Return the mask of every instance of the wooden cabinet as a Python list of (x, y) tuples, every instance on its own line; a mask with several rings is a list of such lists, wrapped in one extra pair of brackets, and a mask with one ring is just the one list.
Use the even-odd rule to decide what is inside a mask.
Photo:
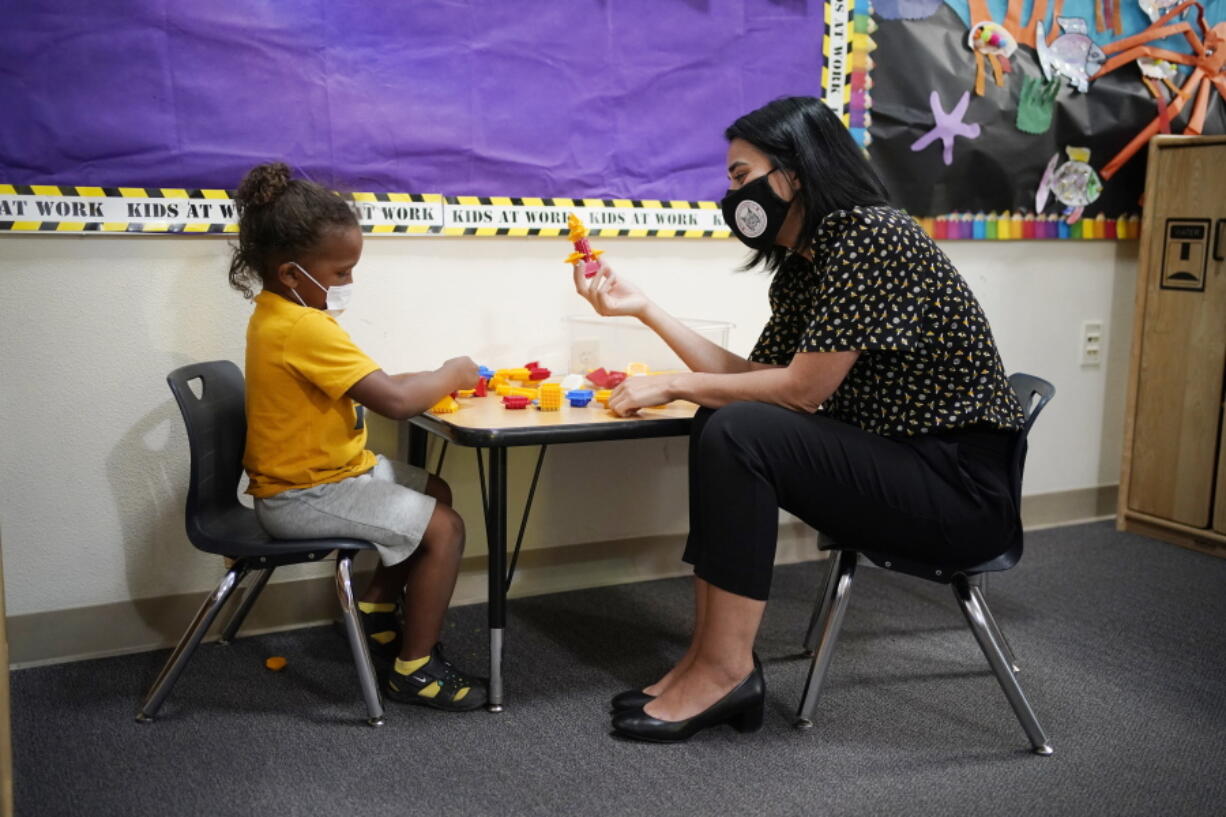
[(1156, 137), (1150, 144), (1138, 274), (1117, 526), (1226, 556), (1226, 463), (1224, 387), (1226, 380), (1226, 137)]

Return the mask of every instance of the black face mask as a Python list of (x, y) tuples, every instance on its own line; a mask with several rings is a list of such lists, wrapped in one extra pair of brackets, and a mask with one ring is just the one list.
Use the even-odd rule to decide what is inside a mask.
[(721, 208), (724, 220), (740, 241), (754, 250), (765, 250), (773, 245), (790, 208), (791, 202), (783, 200), (770, 186), (768, 177), (779, 168), (774, 169), (735, 190), (729, 190), (721, 201)]

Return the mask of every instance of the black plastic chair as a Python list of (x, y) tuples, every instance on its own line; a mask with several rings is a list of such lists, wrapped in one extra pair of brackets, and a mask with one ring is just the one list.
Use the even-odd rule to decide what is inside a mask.
[[(336, 587), (370, 725), (384, 724), (382, 704), (366, 640), (358, 616), (352, 588), (352, 559), (358, 550), (374, 548), (369, 541), (343, 538), (331, 539), (287, 540), (271, 538), (260, 526), (254, 513), (237, 500), (246, 435), (244, 376), (234, 363), (222, 360), (192, 364), (173, 371), (166, 378), (184, 417), (190, 449), (190, 482), (186, 504), (186, 532), (196, 549), (232, 560), (225, 575), (205, 601), (149, 691), (136, 716), (138, 722), (151, 722), (223, 606), (248, 573), (255, 570), (256, 577), (221, 633), (220, 643), (230, 643), (277, 566), (322, 560), (337, 550)], [(199, 381), (199, 397), (192, 388), (190, 382)]]
[[(805, 651), (814, 656), (795, 722), (799, 728), (812, 728), (814, 712), (842, 623), (858, 558), (862, 555), (881, 567), (940, 583), (951, 584), (958, 603), (977, 641), (1037, 754), (1050, 755), (1053, 751), (1016, 678), (1018, 669), (1012, 651), (990, 611), (983, 594), (983, 584), (987, 574), (1012, 568), (1022, 556), (1022, 541), (992, 560), (970, 567), (958, 567), (900, 559), (886, 552), (844, 548), (820, 535), (819, 548), (832, 551), (832, 562), (825, 589), (811, 620), (805, 641)], [(1013, 453), (1012, 467), (1016, 500), (1020, 503), (1021, 480), (1025, 457), (1027, 436), (1037, 416), (1055, 393), (1054, 386), (1042, 378), (1016, 372), (1008, 379), (1027, 415)]]

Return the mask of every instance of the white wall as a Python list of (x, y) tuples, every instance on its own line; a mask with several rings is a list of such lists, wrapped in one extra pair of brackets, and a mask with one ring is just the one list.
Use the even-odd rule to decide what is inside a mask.
[[(0, 236), (0, 527), (3, 531), (8, 613), (18, 615), (205, 589), (219, 576), (219, 560), (191, 551), (182, 532), (181, 506), (187, 478), (186, 438), (163, 376), (183, 363), (214, 358), (241, 360), (248, 305), (225, 284), (228, 242), (214, 237), (96, 237)], [(962, 243), (945, 246), (980, 298), (995, 330), (1008, 370), (1029, 370), (1053, 380), (1060, 391), (1032, 444), (1025, 488), (1028, 495), (1116, 482), (1136, 245), (1101, 242)], [(357, 342), (390, 371), (431, 368), (446, 357), (465, 353), (490, 366), (518, 365), (533, 358), (563, 366), (567, 358), (565, 316), (587, 308), (570, 287), (565, 241), (548, 239), (387, 238), (367, 240), (354, 303), (343, 321)], [(549, 546), (683, 531), (685, 527), (685, 442), (673, 440), (556, 447), (550, 453), (527, 542)], [(734, 322), (730, 346), (745, 354), (768, 316), (765, 275), (732, 272), (744, 255), (734, 241), (623, 239), (603, 241), (609, 258), (676, 315)], [(470, 554), (484, 550), (471, 453), (452, 450), (445, 473), (457, 490), (457, 507), (470, 522)], [(1107, 354), (1104, 368), (1084, 371), (1077, 363), (1077, 335), (1083, 319), (1107, 321)], [(512, 467), (528, 470), (531, 453), (512, 452)], [(284, 571), (282, 580), (322, 570), (313, 566)]]

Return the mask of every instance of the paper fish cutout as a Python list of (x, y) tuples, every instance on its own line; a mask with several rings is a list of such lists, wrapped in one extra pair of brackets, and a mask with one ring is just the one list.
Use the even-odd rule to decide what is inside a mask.
[(1081, 93), (1088, 92), (1089, 77), (1096, 73), (1106, 60), (1105, 54), (1088, 36), (1088, 22), (1082, 18), (1060, 17), (1057, 21), (1063, 33), (1048, 45), (1043, 23), (1039, 21), (1036, 28), (1036, 48), (1044, 75), (1049, 81), (1056, 76), (1062, 76)]
[(1097, 173), (1088, 163), (1090, 151), (1084, 148), (1070, 146), (1065, 149), (1070, 160), (1057, 167), (1060, 157), (1058, 152), (1053, 155), (1040, 182), (1036, 196), (1036, 212), (1042, 212), (1048, 203), (1049, 196), (1054, 195), (1057, 200), (1066, 206), (1065, 212), (1069, 223), (1077, 221), (1081, 216), (1085, 206), (1095, 201), (1102, 192), (1102, 184)]

